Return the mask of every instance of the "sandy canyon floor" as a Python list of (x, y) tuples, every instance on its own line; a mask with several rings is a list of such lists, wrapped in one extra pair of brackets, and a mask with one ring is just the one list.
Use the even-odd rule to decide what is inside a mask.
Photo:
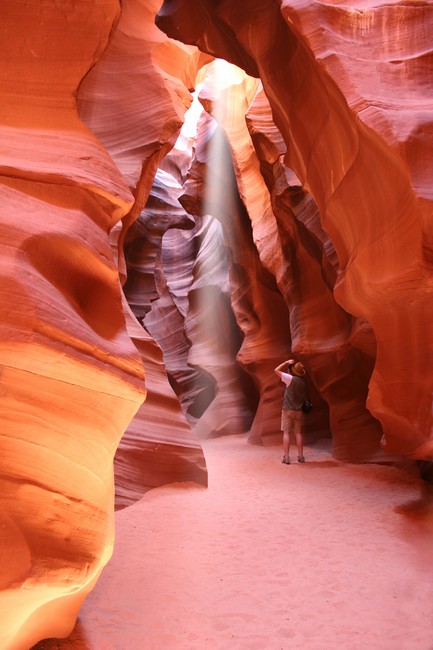
[(76, 627), (68, 640), (43, 640), (33, 650), (299, 650), (433, 650), (433, 507), (421, 501), (422, 485), (414, 473), (392, 465), (347, 465), (333, 460), (327, 440), (305, 447), (306, 464), (282, 465), (280, 445), (250, 446), (242, 437), (231, 436), (203, 442), (209, 473), (208, 489), (189, 483), (177, 483), (149, 491), (138, 503), (116, 514), (116, 544), (113, 557), (82, 609)]

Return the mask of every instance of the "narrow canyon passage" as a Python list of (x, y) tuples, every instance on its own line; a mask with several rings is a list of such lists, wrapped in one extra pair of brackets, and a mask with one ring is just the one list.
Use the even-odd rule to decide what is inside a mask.
[(78, 624), (68, 640), (45, 640), (34, 647), (40, 650), (68, 649), (91, 650), (221, 650), (293, 650), (347, 650), (432, 650), (433, 580), (432, 552), (433, 513), (420, 510), (421, 482), (412, 474), (392, 465), (346, 465), (332, 459), (328, 440), (306, 446), (307, 464), (282, 465), (280, 445), (250, 446), (241, 436), (228, 436), (203, 442), (209, 470), (209, 489), (188, 482), (169, 485), (149, 491), (140, 501), (116, 514), (116, 538), (114, 555), (80, 612)]

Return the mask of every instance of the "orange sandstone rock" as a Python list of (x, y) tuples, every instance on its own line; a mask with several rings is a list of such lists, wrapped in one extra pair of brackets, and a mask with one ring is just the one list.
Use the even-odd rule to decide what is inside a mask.
[[(231, 434), (248, 431), (253, 413), (242, 385), (243, 370), (235, 363), (240, 335), (230, 304), (229, 263), (226, 258), (221, 223), (209, 216), (195, 216), (196, 224), (185, 212), (177, 200), (183, 186), (167, 172), (160, 172), (155, 182), (147, 205), (129, 234), (126, 249), (128, 277), (125, 287), (125, 294), (136, 316), (161, 346), (170, 381), (179, 397), (186, 417), (198, 438), (227, 433)], [(181, 181), (181, 170), (176, 171), (176, 151), (165, 164)]]
[(155, 174), (162, 160), (175, 144), (183, 122), (185, 113), (191, 104), (196, 75), (201, 67), (210, 57), (201, 53), (197, 49), (169, 39), (154, 25), (155, 15), (161, 3), (157, 0), (128, 0), (122, 3), (121, 15), (107, 47), (97, 62), (80, 84), (77, 98), (79, 115), (83, 121), (98, 137), (125, 178), (135, 198), (134, 206), (123, 220), (123, 228), (113, 231), (111, 238), (118, 250), (120, 271), (123, 284), (126, 276), (123, 255), (123, 243), (127, 229), (139, 215), (146, 203)]
[[(344, 312), (334, 299), (332, 291), (337, 277), (336, 258), (332, 243), (322, 228), (317, 207), (309, 194), (303, 190), (295, 174), (282, 163), (286, 150), (279, 132), (272, 123), (268, 104), (263, 92), (259, 92), (248, 111), (247, 120), (253, 141), (269, 188), (272, 211), (267, 219), (275, 219), (277, 226), (280, 260), (273, 268), (279, 280), (279, 287), (288, 305), (292, 340), (292, 350), (302, 358), (310, 372), (310, 389), (315, 407), (313, 413), (307, 417), (307, 424), (317, 430), (323, 429), (323, 417), (320, 396), (329, 404), (334, 456), (342, 460), (363, 461), (379, 457), (381, 430), (378, 422), (370, 415), (365, 405), (368, 383), (373, 366), (376, 349), (374, 335), (367, 323)], [(346, 393), (348, 384), (353, 392), (350, 396)]]
[[(431, 276), (431, 129), (429, 3), (291, 0), (276, 2), (165, 0), (156, 22), (176, 43), (153, 24), (160, 2), (140, 0), (62, 3), (5, 2), (1, 25), (0, 192), (4, 208), (1, 220), (1, 454), (0, 599), (1, 609), (0, 646), (6, 650), (24, 650), (43, 637), (68, 635), (80, 606), (110, 556), (113, 542), (113, 458), (125, 428), (115, 461), (118, 507), (125, 507), (153, 485), (186, 478), (206, 483), (205, 461), (189, 425), (201, 436), (248, 431), (250, 442), (261, 442), (278, 427), (279, 395), (272, 369), (289, 351), (303, 357), (315, 384), (313, 428), (326, 428), (328, 402), (335, 456), (352, 459), (376, 459), (379, 437), (386, 452), (432, 458)], [(200, 95), (205, 108), (195, 148), (167, 157), (178, 137), (200, 67), (214, 56), (225, 58), (246, 71), (218, 90), (210, 75)], [(183, 414), (168, 382), (165, 368), (183, 406)], [(134, 314), (123, 304), (122, 283)], [(217, 182), (209, 191), (209, 169)], [(178, 200), (195, 219), (193, 225)]]
[[(197, 72), (209, 56), (201, 54), (195, 47), (187, 46), (167, 38), (154, 24), (155, 15), (160, 3), (154, 0), (122, 2), (121, 14), (105, 51), (80, 85), (78, 96), (78, 108), (81, 119), (91, 128), (103, 144), (127, 182), (135, 200), (131, 209), (110, 233), (110, 239), (118, 264), (122, 284), (126, 282), (127, 272), (124, 259), (124, 246), (130, 252), (136, 235), (140, 239), (140, 224), (134, 224), (147, 202), (157, 168), (177, 140), (186, 112), (190, 105)], [(127, 309), (126, 316), (134, 331), (133, 340), (141, 352), (150, 384), (146, 381), (147, 400), (124, 435), (115, 458), (116, 507), (123, 507), (142, 495), (145, 490), (170, 480), (178, 480), (182, 477), (207, 482), (204, 458), (180, 409), (176, 404), (158, 348), (145, 330), (139, 335), (139, 327), (132, 326), (133, 317)], [(131, 260), (129, 269), (128, 298), (133, 305), (136, 299), (130, 294), (136, 278), (135, 261)], [(169, 224), (160, 211), (155, 228), (162, 234)], [(146, 270), (148, 278), (158, 271), (152, 266)], [(138, 303), (146, 303), (148, 296), (138, 296)], [(138, 290), (146, 292), (140, 284)]]
[[(398, 3), (352, 4), (287, 1), (272, 4), (256, 1), (248, 5), (227, 1), (219, 3), (186, 1), (174, 3), (164, 2), (156, 22), (164, 31), (217, 56), (225, 58), (261, 78), (277, 126), (287, 147), (285, 164), (294, 171), (319, 208), (322, 227), (333, 243), (338, 259), (338, 276), (333, 293), (342, 309), (372, 326), (378, 350), (369, 386), (367, 407), (384, 428), (382, 443), (386, 452), (397, 452), (416, 457), (429, 457), (433, 454), (432, 409), (431, 338), (429, 320), (432, 282), (430, 265), (431, 235), (425, 216), (430, 212), (431, 184), (418, 161), (430, 150), (425, 137), (431, 125), (431, 106), (426, 84), (421, 83), (425, 57), (424, 39), (427, 4), (403, 6)], [(402, 114), (413, 112), (408, 129), (400, 129)], [(367, 61), (372, 50), (374, 65), (362, 64), (358, 78), (357, 60)], [(357, 92), (353, 92), (347, 69), (351, 70)], [(186, 19), (192, 12), (196, 16), (193, 24)], [(382, 92), (393, 101), (383, 103)], [(378, 110), (373, 95), (378, 94)], [(367, 101), (358, 95), (368, 93)]]
[(3, 8), (0, 71), (2, 98), (0, 121), (2, 229), (0, 265), (1, 269), (1, 452), (0, 601), (1, 605), (0, 646), (6, 650), (24, 650), (43, 637), (66, 635), (72, 629), (79, 607), (111, 555), (113, 542), (113, 455), (120, 437), (144, 398), (144, 375), (141, 360), (126, 331), (117, 271), (107, 236), (112, 226), (130, 209), (134, 197), (106, 151), (78, 117), (74, 100), (80, 81), (103, 50), (119, 8), (117, 2), (98, 3), (76, 2), (65, 8), (53, 3), (9, 3)]
[(145, 492), (154, 487), (178, 481), (193, 481), (207, 486), (207, 473), (205, 459), (199, 442), (195, 440), (190, 427), (182, 411), (177, 397), (168, 381), (162, 351), (155, 341), (135, 318), (129, 308), (125, 306), (128, 333), (141, 355), (146, 369), (146, 399), (131, 422), (119, 443), (114, 460), (116, 509), (127, 507), (142, 497)]

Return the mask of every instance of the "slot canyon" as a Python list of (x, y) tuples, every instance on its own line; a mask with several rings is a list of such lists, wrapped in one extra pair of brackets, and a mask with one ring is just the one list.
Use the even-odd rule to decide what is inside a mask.
[[(27, 650), (46, 639), (68, 637), (82, 607), (113, 555), (116, 529), (146, 494), (173, 484), (199, 486), (205, 494), (211, 477), (206, 450), (233, 437), (253, 453), (272, 454), (280, 472), (280, 463), (282, 385), (273, 369), (289, 356), (304, 362), (314, 411), (305, 418), (304, 440), (312, 447), (324, 441), (336, 466), (407, 472), (416, 481), (421, 467), (428, 475), (433, 459), (433, 335), (431, 322), (433, 278), (433, 3), (425, 0), (3, 0), (0, 28), (1, 70), (1, 406), (0, 649)], [(137, 646), (138, 650), (175, 650), (171, 644)]]

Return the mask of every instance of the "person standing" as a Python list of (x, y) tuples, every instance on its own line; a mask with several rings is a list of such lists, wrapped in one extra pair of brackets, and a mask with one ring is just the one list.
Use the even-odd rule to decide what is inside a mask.
[(304, 402), (307, 398), (306, 372), (304, 366), (301, 362), (290, 359), (282, 363), (273, 370), (279, 376), (286, 386), (283, 398), (281, 420), (281, 429), (283, 433), (283, 446), (284, 454), (282, 462), (286, 464), (290, 464), (290, 437), (292, 433), (295, 438), (298, 454), (298, 462), (305, 463), (303, 451), (303, 439), (302, 430), (303, 412), (302, 407)]

